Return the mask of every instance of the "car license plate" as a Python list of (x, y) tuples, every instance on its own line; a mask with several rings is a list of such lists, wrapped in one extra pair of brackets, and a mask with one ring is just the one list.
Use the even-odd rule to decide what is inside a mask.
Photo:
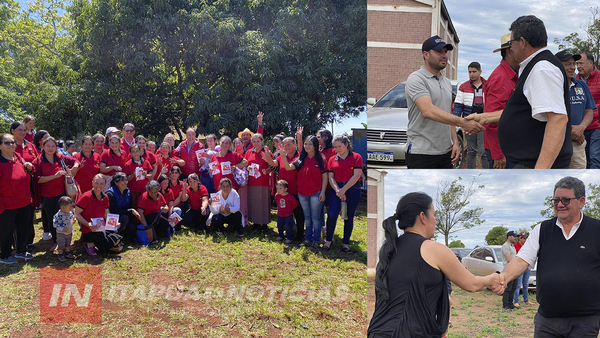
[(374, 152), (368, 151), (367, 154), (367, 160), (378, 161), (389, 162), (393, 162), (394, 160), (394, 156), (393, 152)]

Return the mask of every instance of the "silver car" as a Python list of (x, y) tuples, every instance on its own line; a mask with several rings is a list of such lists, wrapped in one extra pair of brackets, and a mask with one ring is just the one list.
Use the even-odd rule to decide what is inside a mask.
[(504, 268), (502, 260), (501, 246), (497, 245), (490, 245), (487, 246), (476, 248), (468, 255), (462, 259), (462, 263), (474, 276), (486, 276), (495, 272), (501, 272)]
[[(397, 85), (384, 94), (378, 102), (375, 98), (369, 98), (367, 101), (368, 111), (367, 150), (367, 160), (369, 168), (394, 168), (406, 166), (405, 157), (405, 148), (407, 141), (408, 111), (405, 90), (405, 84), (404, 82)], [(459, 168), (463, 159), (466, 142), (463, 142), (463, 134), (462, 129), (458, 128), (457, 130), (459, 145), (462, 150), (460, 159), (454, 165), (455, 168)], [(453, 101), (457, 91), (458, 81), (452, 81)]]

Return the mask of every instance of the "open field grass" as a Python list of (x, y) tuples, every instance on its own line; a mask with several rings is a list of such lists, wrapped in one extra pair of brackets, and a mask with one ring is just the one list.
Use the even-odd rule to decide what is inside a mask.
[[(344, 226), (339, 221), (335, 235), (335, 243), (329, 252), (302, 247), (297, 242), (287, 246), (274, 240), (276, 236), (274, 218), (270, 225), (272, 231), (267, 235), (245, 229), (246, 237), (240, 240), (232, 232), (221, 238), (212, 231), (198, 232), (185, 228), (177, 235), (154, 246), (144, 247), (130, 243), (120, 255), (88, 257), (79, 243), (76, 253), (80, 259), (61, 264), (49, 250), (51, 241), (41, 241), (42, 229), (38, 211), (37, 216), (34, 259), (8, 266), (0, 266), (0, 308), (3, 314), (0, 320), (0, 337), (255, 337), (365, 337), (367, 325), (366, 300), (367, 285), (366, 278), (366, 200), (359, 206), (349, 253), (341, 253), (341, 238)], [(43, 267), (62, 267), (81, 267), (92, 266), (102, 267), (103, 311), (101, 324), (54, 324), (40, 323), (39, 270)], [(77, 230), (72, 238), (78, 239), (80, 235)]]

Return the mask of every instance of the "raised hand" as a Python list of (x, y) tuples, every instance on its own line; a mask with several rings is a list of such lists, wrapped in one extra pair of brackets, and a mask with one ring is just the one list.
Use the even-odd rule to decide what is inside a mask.
[(264, 114), (263, 112), (259, 111), (257, 117), (258, 124), (261, 125), (263, 124), (263, 120)]

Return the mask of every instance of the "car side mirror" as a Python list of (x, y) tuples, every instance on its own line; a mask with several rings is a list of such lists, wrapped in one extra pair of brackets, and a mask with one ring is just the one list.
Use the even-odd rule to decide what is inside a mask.
[(366, 102), (366, 103), (368, 106), (372, 106), (376, 104), (377, 101), (376, 98), (368, 98)]
[(490, 262), (494, 262), (494, 260), (491, 256), (487, 256), (486, 255), (485, 260)]

